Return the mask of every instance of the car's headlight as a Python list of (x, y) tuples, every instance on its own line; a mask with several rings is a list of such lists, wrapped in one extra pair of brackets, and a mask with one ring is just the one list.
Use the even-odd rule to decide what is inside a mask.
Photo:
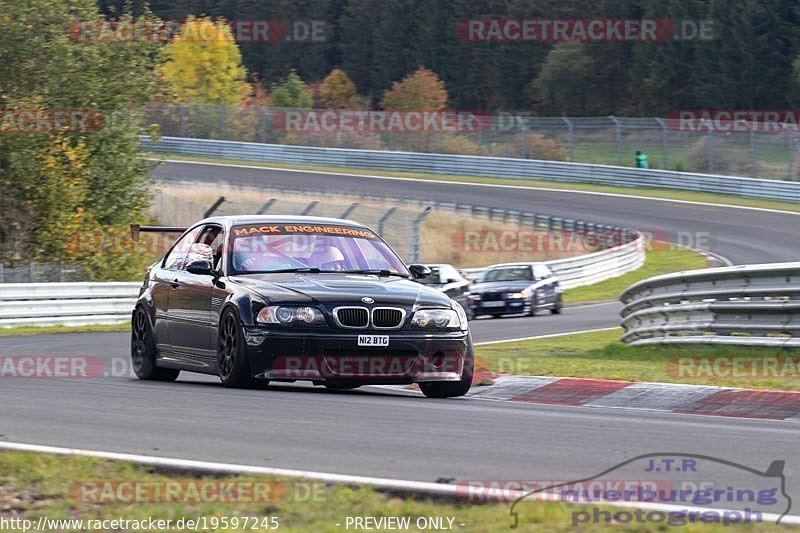
[(480, 301), (481, 299), (481, 294), (470, 294), (468, 298), (472, 301)]
[(524, 293), (522, 292), (516, 292), (514, 293), (507, 293), (507, 299), (524, 299), (525, 297)]
[(307, 306), (296, 307), (292, 306), (266, 306), (257, 314), (257, 322), (266, 324), (303, 325), (312, 325), (325, 323), (324, 315), (316, 308)]
[(452, 309), (423, 309), (415, 312), (411, 324), (418, 327), (428, 329), (461, 329), (465, 327), (466, 321), (466, 315), (462, 321), (458, 312)]

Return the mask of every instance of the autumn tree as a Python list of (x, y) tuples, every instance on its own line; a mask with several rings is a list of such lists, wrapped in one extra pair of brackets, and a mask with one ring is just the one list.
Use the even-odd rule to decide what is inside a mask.
[(420, 66), (417, 71), (405, 77), (402, 81), (393, 83), (391, 88), (384, 93), (382, 108), (389, 110), (418, 110), (439, 111), (444, 110), (448, 99), (448, 95), (443, 81), (432, 71)]
[(208, 18), (195, 18), (189, 17), (179, 33), (164, 49), (166, 60), (158, 70), (172, 98), (179, 103), (237, 105), (246, 97), (250, 89), (246, 82), (246, 71), (241, 62), (242, 58), (234, 37), (224, 20), (213, 21)]
[(320, 103), (324, 108), (343, 109), (349, 109), (357, 106), (358, 102), (356, 87), (353, 82), (343, 70), (335, 68), (326, 76), (320, 85), (318, 90)]
[(302, 80), (293, 68), (287, 78), (278, 83), (273, 84), (271, 94), (272, 104), (277, 107), (286, 108), (310, 108), (312, 105), (313, 97), (311, 88)]
[(72, 236), (107, 232), (144, 219), (149, 201), (147, 174), (150, 164), (139, 157), (139, 134), (142, 130), (141, 115), (130, 111), (149, 102), (155, 86), (154, 66), (159, 56), (157, 44), (126, 40), (111, 44), (94, 40), (96, 33), (86, 31), (83, 41), (72, 31), (80, 21), (95, 21), (102, 19), (93, 0), (35, 0), (28, 2), (0, 0), (0, 11), (4, 17), (4, 31), (0, 33), (0, 47), (4, 61), (0, 61), (0, 107), (13, 118), (13, 112), (49, 112), (55, 110), (81, 110), (103, 118), (90, 129), (75, 129), (19, 131), (12, 120), (2, 123), (0, 138), (0, 263), (12, 266), (27, 261), (77, 260), (93, 278), (132, 279), (133, 273), (140, 274), (145, 255), (110, 253), (90, 247), (68, 248)]

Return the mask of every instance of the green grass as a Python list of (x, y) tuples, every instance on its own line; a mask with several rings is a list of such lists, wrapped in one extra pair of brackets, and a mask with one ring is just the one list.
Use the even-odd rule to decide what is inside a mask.
[(65, 333), (107, 332), (111, 332), (126, 331), (130, 330), (130, 322), (125, 322), (120, 324), (98, 325), (72, 326), (65, 326), (61, 325), (53, 326), (23, 326), (4, 328), (0, 328), (0, 336), (37, 335), (42, 334)]
[(476, 347), (476, 354), (481, 368), (489, 368), (495, 372), (526, 375), (591, 378), (643, 382), (661, 382), (777, 390), (800, 390), (800, 370), (786, 377), (769, 377), (747, 376), (746, 368), (739, 375), (726, 377), (708, 377), (714, 372), (704, 372), (689, 374), (678, 374), (676, 365), (679, 357), (736, 357), (760, 359), (785, 355), (800, 356), (800, 351), (789, 351), (766, 348), (719, 346), (631, 346), (620, 343), (621, 329), (578, 334), (551, 338)]
[(642, 280), (658, 275), (689, 270), (703, 269), (708, 266), (706, 256), (693, 250), (665, 243), (653, 242), (647, 253), (644, 265), (637, 270), (618, 277), (603, 281), (592, 285), (566, 290), (564, 294), (564, 302), (569, 304), (616, 299), (628, 287)]
[[(122, 519), (135, 520), (210, 517), (277, 517), (280, 531), (311, 531), (334, 532), (347, 531), (344, 520), (348, 516), (408, 516), (414, 520), (418, 517), (455, 517), (454, 531), (509, 531), (509, 503), (473, 504), (462, 502), (435, 501), (385, 494), (370, 489), (333, 485), (325, 485), (260, 476), (233, 476), (214, 478), (172, 473), (161, 473), (140, 465), (75, 456), (61, 456), (16, 452), (0, 452), (0, 517), (16, 517), (33, 520), (35, 525), (41, 515), (49, 519)], [(287, 483), (291, 494), (302, 494), (293, 501), (278, 497), (256, 503), (217, 504), (192, 501), (185, 503), (85, 503), (76, 497), (83, 482), (182, 482), (209, 481), (213, 479), (225, 481)], [(572, 512), (591, 509), (587, 506), (529, 501), (516, 506), (520, 516), (520, 531), (573, 531)], [(757, 527), (691, 525), (681, 531), (699, 531), (718, 532), (734, 530), (783, 531), (785, 527), (762, 525)], [(622, 532), (663, 529), (664, 525), (617, 525), (614, 530)], [(609, 527), (604, 524), (582, 526), (581, 531), (601, 531)], [(312, 499), (302, 496), (310, 485), (314, 488)], [(272, 485), (269, 495), (280, 495), (279, 485)], [(208, 529), (204, 531), (244, 531), (240, 528)], [(613, 513), (621, 509), (605, 507)]]
[(425, 173), (356, 169), (344, 167), (287, 164), (268, 162), (256, 162), (243, 160), (197, 157), (174, 154), (158, 154), (146, 153), (145, 156), (157, 159), (171, 159), (189, 161), (237, 164), (255, 166), (354, 174), (361, 175), (377, 175), (419, 179), (517, 186), (532, 188), (539, 188), (606, 193), (639, 196), (651, 198), (689, 201), (789, 211), (800, 212), (800, 204), (795, 203), (747, 198), (734, 195), (656, 188), (634, 187), (619, 187), (587, 183), (568, 183), (540, 180), (509, 179)]

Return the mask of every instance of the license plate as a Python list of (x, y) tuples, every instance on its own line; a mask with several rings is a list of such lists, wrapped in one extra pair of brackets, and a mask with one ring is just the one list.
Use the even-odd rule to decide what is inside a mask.
[(487, 302), (483, 302), (483, 307), (503, 307), (506, 305), (505, 302), (501, 301), (489, 301)]
[(377, 335), (358, 335), (358, 346), (364, 346), (387, 347), (389, 344), (389, 336)]

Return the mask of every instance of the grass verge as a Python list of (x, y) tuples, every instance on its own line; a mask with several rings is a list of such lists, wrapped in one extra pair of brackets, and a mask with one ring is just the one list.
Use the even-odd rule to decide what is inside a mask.
[(662, 242), (652, 242), (647, 252), (645, 263), (641, 268), (627, 274), (591, 285), (567, 290), (564, 293), (564, 302), (569, 304), (616, 299), (627, 288), (635, 283), (651, 277), (669, 273), (707, 268), (708, 264), (706, 256), (693, 250)]
[(759, 208), (780, 210), (800, 213), (800, 204), (789, 202), (756, 199), (724, 194), (657, 188), (633, 187), (623, 187), (586, 183), (569, 183), (541, 180), (510, 179), (440, 174), (367, 169), (355, 169), (347, 167), (320, 166), (314, 165), (297, 165), (267, 162), (256, 162), (243, 160), (199, 157), (171, 154), (162, 154), (144, 153), (143, 156), (158, 159), (169, 159), (200, 162), (238, 164), (242, 165), (364, 175), (371, 175), (432, 180), (518, 186), (532, 188), (555, 189), (569, 191), (581, 191), (638, 196), (666, 200), (678, 200)]
[[(474, 531), (509, 531), (509, 503), (475, 505), (419, 499), (386, 494), (369, 489), (256, 476), (195, 477), (174, 473), (159, 473), (150, 468), (138, 465), (76, 456), (61, 456), (16, 452), (1, 452), (0, 457), (0, 517), (29, 519), (35, 526), (41, 516), (53, 520), (128, 520), (169, 519), (175, 523), (182, 518), (195, 519), (205, 516), (207, 521), (239, 518), (240, 526), (244, 517), (252, 521), (275, 516), (281, 531), (313, 531), (336, 532), (345, 530), (346, 516), (410, 517), (413, 524), (418, 517), (453, 517), (453, 530)], [(114, 501), (114, 494), (130, 499), (133, 492), (124, 490), (84, 492), (89, 482), (105, 487), (122, 487), (114, 482), (139, 482), (164, 487), (162, 481), (181, 488), (180, 495), (192, 494), (187, 488), (214, 481), (269, 484), (268, 498), (260, 498), (257, 503), (196, 503), (198, 498), (188, 498), (181, 503), (143, 503)], [(516, 506), (520, 514), (519, 531), (574, 531), (573, 512), (592, 509), (586, 506), (531, 501)], [(684, 531), (703, 531), (756, 530), (756, 527), (689, 525)], [(665, 528), (663, 524), (617, 525), (620, 531), (638, 531)], [(265, 528), (223, 527), (205, 529), (205, 531), (265, 531)], [(599, 531), (609, 527), (604, 524), (586, 524), (580, 531)], [(103, 503), (87, 503), (84, 494), (96, 494)], [(759, 524), (757, 531), (778, 531), (778, 526)], [(61, 531), (79, 531), (77, 527), (63, 527)], [(600, 507), (614, 514), (620, 508)], [(117, 528), (128, 532), (131, 528)]]
[(120, 324), (98, 325), (72, 326), (65, 326), (61, 325), (53, 326), (22, 326), (6, 328), (0, 328), (0, 336), (36, 335), (43, 334), (68, 333), (107, 332), (130, 331), (130, 322), (125, 322)]
[[(497, 373), (545, 376), (592, 378), (641, 382), (660, 382), (776, 390), (800, 390), (800, 353), (770, 348), (719, 346), (629, 346), (620, 342), (621, 329), (475, 347), (478, 364)], [(714, 357), (739, 360), (738, 366), (721, 359), (720, 371), (714, 370)], [(765, 365), (765, 361), (775, 361), (775, 370), (771, 371)], [(705, 366), (704, 361), (712, 362), (710, 366)], [(730, 375), (721, 375), (726, 370)]]

